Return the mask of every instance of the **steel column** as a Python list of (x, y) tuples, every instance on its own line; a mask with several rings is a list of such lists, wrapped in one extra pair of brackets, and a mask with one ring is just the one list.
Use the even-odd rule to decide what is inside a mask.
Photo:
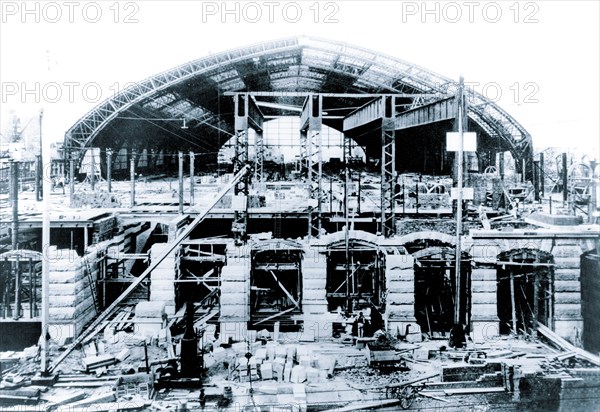
[[(249, 123), (248, 119), (249, 115), (249, 98), (248, 94), (237, 94), (234, 96), (235, 126), (235, 137), (234, 148), (233, 169), (234, 175), (248, 165), (248, 129)], [(245, 206), (242, 210), (234, 209), (234, 219), (232, 225), (232, 230), (236, 244), (245, 243), (247, 239), (248, 211), (248, 202), (250, 178), (246, 173), (234, 187), (234, 196), (245, 196)]]
[(381, 156), (381, 195), (380, 204), (381, 208), (380, 225), (380, 232), (386, 238), (391, 236), (396, 232), (395, 215), (394, 182), (396, 173), (395, 168), (395, 98), (392, 96), (384, 96), (384, 103), (385, 108), (381, 131), (381, 143), (382, 147)]
[(308, 206), (308, 237), (314, 236), (319, 237), (322, 229), (322, 210), (323, 198), (322, 175), (322, 165), (323, 161), (322, 152), (322, 96), (310, 94), (306, 100), (301, 113), (301, 141), (306, 139), (304, 153), (306, 164), (306, 174), (307, 193), (309, 198), (317, 201), (316, 207)]
[(264, 182), (264, 144), (263, 131), (260, 132), (256, 132), (255, 137), (255, 180), (258, 182)]

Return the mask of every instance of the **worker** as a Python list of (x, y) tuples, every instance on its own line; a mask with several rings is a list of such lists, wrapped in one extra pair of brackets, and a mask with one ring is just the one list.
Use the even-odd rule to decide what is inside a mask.
[(364, 331), (365, 319), (363, 315), (363, 313), (361, 310), (357, 319), (357, 334), (359, 338), (362, 338), (364, 335)]

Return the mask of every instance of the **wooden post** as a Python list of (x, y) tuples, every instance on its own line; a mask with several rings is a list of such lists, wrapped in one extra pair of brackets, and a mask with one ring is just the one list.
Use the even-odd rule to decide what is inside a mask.
[(11, 248), (13, 251), (18, 249), (18, 242), (19, 222), (18, 213), (19, 209), (18, 207), (19, 189), (18, 185), (19, 179), (19, 162), (16, 162), (11, 159), (9, 162), (10, 166), (10, 198), (12, 209), (11, 236)]
[(562, 175), (563, 197), (563, 202), (566, 204), (568, 200), (568, 181), (567, 160), (567, 155), (566, 153), (562, 153)]
[(110, 194), (112, 191), (112, 149), (108, 148), (106, 152), (107, 169), (106, 176), (107, 176), (106, 181), (107, 179), (107, 190)]
[(29, 307), (30, 319), (34, 318), (34, 296), (33, 291), (34, 285), (33, 287), (34, 279), (35, 275), (33, 269), (33, 265), (32, 258), (29, 258)]
[(72, 207), (74, 193), (75, 181), (75, 154), (76, 153), (72, 152), (69, 155), (69, 187), (70, 201)]
[(95, 162), (94, 149), (93, 147), (89, 149), (90, 151), (91, 165), (90, 167), (91, 171), (90, 178), (90, 182), (91, 190), (94, 191), (95, 189), (95, 166), (96, 168)]
[(17, 261), (13, 262), (14, 274), (15, 289), (14, 304), (13, 319), (18, 320), (20, 316), (21, 303), (20, 299), (21, 291), (21, 286), (20, 265), (20, 261), (18, 256), (16, 256), (16, 260)]
[(538, 274), (539, 270), (534, 271), (534, 291), (533, 296), (534, 294), (533, 311), (533, 319), (532, 324), (533, 334), (535, 334), (537, 330), (537, 321), (539, 309), (539, 278)]
[(184, 189), (183, 178), (183, 166), (184, 168), (183, 161), (184, 163), (183, 156), (183, 152), (180, 151), (178, 155), (179, 163), (179, 169), (178, 178), (179, 184), (178, 193), (178, 210), (179, 214), (183, 214), (183, 193)]
[(195, 171), (194, 169), (195, 155), (193, 151), (190, 151), (189, 156), (190, 154), (190, 206), (191, 206), (195, 203), (194, 194), (195, 196), (194, 189), (194, 179)]
[(512, 321), (512, 327), (515, 334), (518, 334), (517, 326), (516, 309), (515, 299), (514, 280), (514, 274), (512, 270), (513, 269), (509, 269), (510, 277), (510, 289), (511, 299)]
[(130, 162), (130, 179), (131, 183), (130, 198), (130, 206), (133, 207), (135, 206), (135, 152), (132, 151)]

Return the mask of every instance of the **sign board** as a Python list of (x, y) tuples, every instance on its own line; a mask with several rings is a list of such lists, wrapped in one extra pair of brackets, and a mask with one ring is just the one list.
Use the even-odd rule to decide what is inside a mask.
[(246, 196), (244, 195), (235, 195), (233, 196), (232, 197), (232, 208), (233, 210), (238, 212), (242, 212), (246, 210)]
[[(474, 196), (474, 192), (473, 188), (462, 188), (463, 201), (464, 200), (473, 200)], [(450, 196), (452, 200), (456, 200), (458, 197), (458, 188), (451, 188), (451, 192)]]
[[(477, 151), (477, 141), (475, 132), (463, 132), (463, 151), (473, 152)], [(447, 132), (447, 144), (446, 150), (455, 152), (459, 151), (460, 145), (460, 133), (456, 132)]]

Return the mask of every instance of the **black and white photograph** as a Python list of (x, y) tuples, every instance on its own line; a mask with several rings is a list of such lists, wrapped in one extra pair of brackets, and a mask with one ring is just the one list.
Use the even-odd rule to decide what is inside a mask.
[(486, 411), (600, 412), (600, 2), (593, 0), (404, 1), (390, 0), (205, 1), (201, 0), (0, 0), (0, 412), (220, 411), (225, 412)]

